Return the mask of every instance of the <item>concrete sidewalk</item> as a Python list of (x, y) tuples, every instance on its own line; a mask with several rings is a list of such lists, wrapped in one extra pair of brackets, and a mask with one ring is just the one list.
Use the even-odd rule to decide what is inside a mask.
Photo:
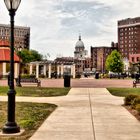
[[(123, 102), (123, 98), (119, 97), (112, 96), (105, 88), (72, 88), (67, 96), (55, 97), (16, 97), (16, 100), (20, 102), (28, 102), (53, 103), (58, 105), (58, 108), (49, 116), (38, 130), (34, 134), (29, 140), (140, 140), (140, 122), (133, 116), (122, 106)], [(4, 97), (0, 96), (0, 101), (6, 101), (8, 97)]]
[[(108, 91), (104, 88), (72, 88), (69, 93), (66, 97), (62, 97), (51, 99), (51, 103), (55, 103), (59, 105), (59, 106), (49, 117), (42, 125), (37, 131), (29, 140), (140, 140), (140, 124), (125, 108), (121, 106), (123, 103), (123, 98), (111, 96)], [(50, 101), (50, 98), (47, 100)]]

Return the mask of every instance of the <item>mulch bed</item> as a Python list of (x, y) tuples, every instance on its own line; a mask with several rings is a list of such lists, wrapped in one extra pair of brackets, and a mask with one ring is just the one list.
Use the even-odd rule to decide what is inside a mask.
[(136, 119), (140, 121), (140, 115), (138, 114), (137, 110), (133, 109), (129, 106), (124, 106)]

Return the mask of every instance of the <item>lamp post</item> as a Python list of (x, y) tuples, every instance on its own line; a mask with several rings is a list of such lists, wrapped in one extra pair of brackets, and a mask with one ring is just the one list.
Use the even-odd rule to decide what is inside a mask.
[(13, 133), (17, 133), (20, 132), (20, 128), (15, 121), (15, 96), (16, 92), (14, 88), (14, 18), (16, 11), (18, 8), (20, 4), (21, 0), (4, 0), (6, 6), (9, 12), (10, 18), (11, 33), (10, 36), (10, 72), (9, 89), (7, 94), (8, 96), (8, 104), (7, 108), (8, 106), (7, 117), (7, 122), (3, 128), (3, 133), (9, 134)]

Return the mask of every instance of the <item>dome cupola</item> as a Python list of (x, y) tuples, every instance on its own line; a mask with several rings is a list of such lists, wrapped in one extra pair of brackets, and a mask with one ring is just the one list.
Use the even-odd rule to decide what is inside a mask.
[(84, 48), (84, 44), (82, 40), (81, 39), (81, 35), (79, 35), (79, 39), (76, 44), (75, 47), (78, 48)]

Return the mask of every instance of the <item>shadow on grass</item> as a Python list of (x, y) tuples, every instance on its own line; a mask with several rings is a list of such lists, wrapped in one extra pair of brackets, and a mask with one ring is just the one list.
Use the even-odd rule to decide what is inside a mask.
[[(10, 137), (0, 136), (0, 140), (28, 140), (38, 128), (51, 113), (55, 110), (57, 106), (53, 104), (31, 103), (16, 103), (16, 121), (20, 128), (25, 130), (25, 132), (20, 136)], [(0, 128), (1, 130), (5, 123), (6, 122), (7, 114), (6, 107), (7, 109), (7, 103), (5, 102), (0, 102)]]

